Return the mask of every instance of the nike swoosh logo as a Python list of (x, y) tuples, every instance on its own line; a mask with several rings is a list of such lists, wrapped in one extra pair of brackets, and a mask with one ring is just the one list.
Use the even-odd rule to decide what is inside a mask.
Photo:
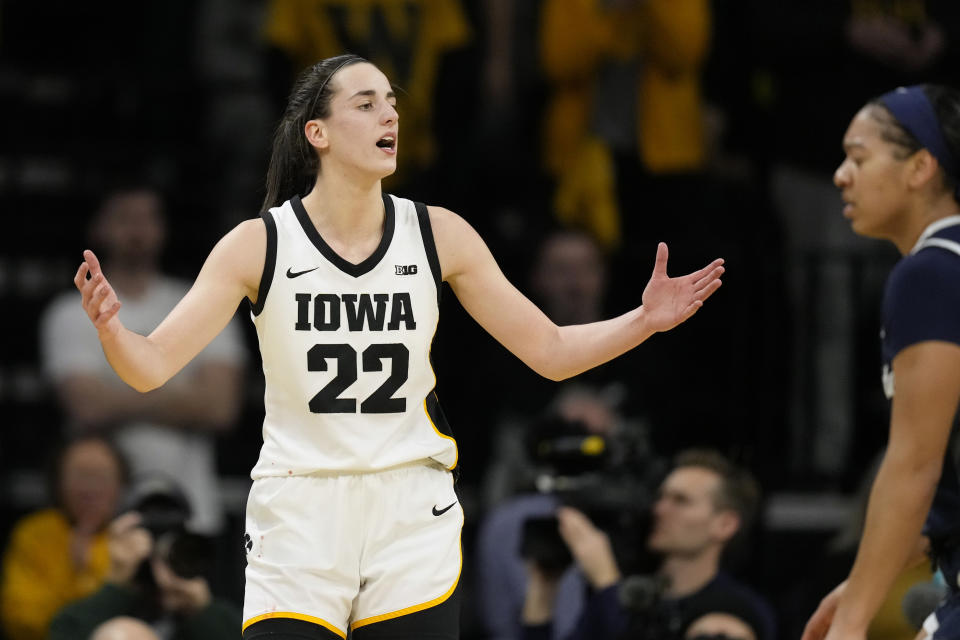
[(458, 503), (455, 500), (455, 502), (442, 509), (437, 509), (436, 505), (432, 508), (432, 512), (434, 516), (438, 516), (442, 515)]
[(289, 267), (286, 273), (287, 277), (292, 279), (305, 274), (314, 271), (320, 267), (313, 267), (315, 268), (304, 270), (305, 271), (293, 272)]

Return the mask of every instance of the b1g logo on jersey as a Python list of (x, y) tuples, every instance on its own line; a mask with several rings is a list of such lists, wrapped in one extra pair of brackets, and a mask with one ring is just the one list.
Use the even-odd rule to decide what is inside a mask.
[(395, 265), (395, 275), (416, 275), (418, 271), (417, 264), (411, 265)]

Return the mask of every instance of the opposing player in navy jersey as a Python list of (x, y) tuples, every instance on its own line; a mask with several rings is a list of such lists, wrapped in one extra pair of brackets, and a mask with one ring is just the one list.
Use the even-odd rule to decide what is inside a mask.
[(882, 309), (883, 387), (891, 403), (889, 443), (871, 492), (865, 528), (856, 559), (848, 579), (826, 596), (806, 626), (803, 640), (865, 639), (868, 626), (897, 575), (910, 563), (921, 562), (928, 550), (950, 586), (950, 594), (923, 626), (936, 640), (960, 638), (960, 489), (956, 457), (957, 408), (960, 401), (960, 175), (960, 92), (943, 87), (928, 85), (896, 89), (870, 102), (855, 115), (842, 141), (846, 157), (833, 176), (845, 203), (843, 212), (857, 234), (890, 240), (903, 256), (888, 277)]
[(262, 217), (241, 223), (214, 247), (191, 290), (148, 337), (132, 333), (121, 324), (120, 302), (89, 250), (74, 279), (111, 365), (125, 382), (144, 392), (165, 383), (227, 324), (242, 299), (251, 301), (266, 381), (263, 444), (247, 506), (247, 564), (243, 637), (276, 640), (346, 638), (455, 638), (459, 634), (457, 587), (462, 562), (459, 536), (464, 518), (452, 484), (458, 451), (436, 400), (429, 350), (437, 322), (439, 286), (446, 280), (468, 312), (501, 343), (541, 375), (558, 380), (583, 372), (688, 319), (720, 285), (722, 259), (684, 277), (667, 277), (667, 247), (661, 244), (639, 307), (617, 318), (579, 326), (557, 327), (505, 279), (479, 235), (456, 213), (381, 193), (381, 179), (395, 172), (399, 140), (395, 93), (383, 73), (361, 58), (347, 54), (319, 62), (299, 77), (275, 136)]

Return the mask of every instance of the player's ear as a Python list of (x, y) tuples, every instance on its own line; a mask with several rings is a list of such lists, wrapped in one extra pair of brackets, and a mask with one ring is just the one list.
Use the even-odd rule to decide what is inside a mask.
[(317, 119), (306, 121), (304, 128), (304, 133), (308, 141), (314, 148), (321, 149), (326, 149), (329, 145), (329, 140), (327, 136), (327, 131), (323, 120)]
[(908, 182), (910, 186), (916, 188), (925, 184), (935, 177), (937, 170), (940, 165), (933, 155), (926, 149), (920, 149), (908, 159), (909, 167)]

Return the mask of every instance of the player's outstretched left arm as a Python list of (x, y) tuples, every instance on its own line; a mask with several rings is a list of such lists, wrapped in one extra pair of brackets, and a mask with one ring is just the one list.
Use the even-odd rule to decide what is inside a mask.
[(720, 277), (724, 271), (722, 259), (715, 260), (702, 269), (684, 276), (671, 278), (667, 275), (668, 246), (660, 242), (652, 275), (643, 292), (641, 306), (616, 318), (588, 324), (558, 327), (506, 279), (482, 239), (468, 223), (456, 214), (438, 207), (429, 207), (430, 216), (444, 280), (448, 282), (465, 309), (486, 331), (540, 375), (555, 380), (568, 378), (601, 364), (635, 347), (655, 333), (669, 330), (692, 316), (721, 285)]

